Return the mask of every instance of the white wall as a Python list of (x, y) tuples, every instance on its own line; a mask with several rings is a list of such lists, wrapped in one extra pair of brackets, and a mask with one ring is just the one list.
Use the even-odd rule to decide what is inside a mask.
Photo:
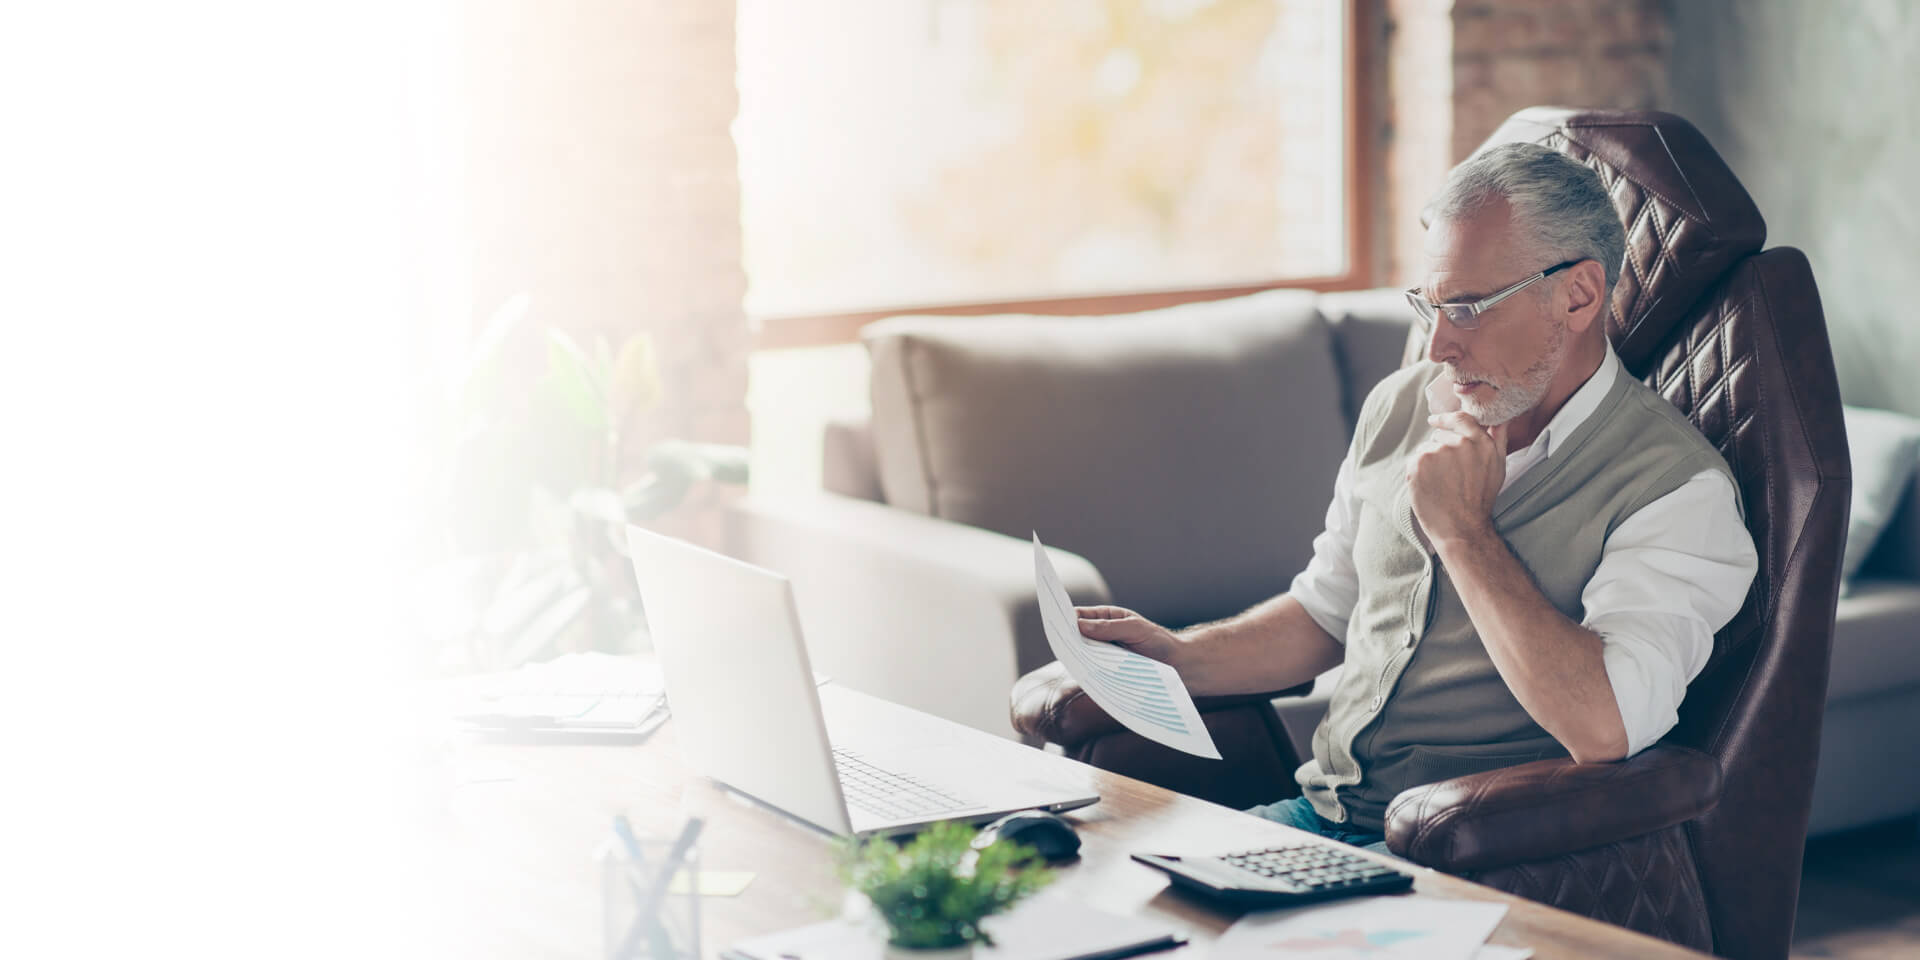
[(1920, 325), (1915, 323), (1917, 262), (1920, 252), (1920, 119), (1920, 5), (1908, 0), (1868, 0), (1831, 4), (1786, 0), (1690, 0), (1673, 4), (1672, 110), (1698, 125), (1753, 195), (1769, 226), (1768, 244), (1801, 247), (1811, 260), (1830, 332), (1843, 396), (1849, 403), (1891, 409), (1920, 417)]

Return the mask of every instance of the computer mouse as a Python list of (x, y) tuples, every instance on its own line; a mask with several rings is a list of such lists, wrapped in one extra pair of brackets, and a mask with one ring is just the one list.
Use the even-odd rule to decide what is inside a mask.
[(1031, 847), (1047, 862), (1056, 862), (1071, 859), (1077, 856), (1081, 841), (1070, 822), (1059, 816), (1042, 810), (1025, 810), (1006, 815), (983, 828), (971, 844), (976, 849), (983, 849), (1000, 839), (1007, 839)]

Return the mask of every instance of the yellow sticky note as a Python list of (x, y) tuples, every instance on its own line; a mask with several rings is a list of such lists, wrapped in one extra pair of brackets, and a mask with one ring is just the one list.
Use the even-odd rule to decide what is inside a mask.
[[(752, 871), (699, 871), (698, 876), (698, 891), (700, 896), (735, 896), (743, 892), (757, 875)], [(669, 894), (687, 894), (686, 873), (682, 872), (674, 877), (669, 886)]]

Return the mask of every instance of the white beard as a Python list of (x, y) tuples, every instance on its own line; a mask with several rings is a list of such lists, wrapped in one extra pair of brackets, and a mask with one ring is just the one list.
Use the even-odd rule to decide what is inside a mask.
[(1507, 422), (1532, 409), (1542, 400), (1554, 376), (1558, 373), (1570, 351), (1565, 323), (1561, 321), (1552, 325), (1549, 341), (1539, 358), (1519, 375), (1511, 380), (1502, 380), (1489, 377), (1463, 377), (1453, 365), (1447, 364), (1448, 375), (1456, 379), (1479, 379), (1495, 387), (1495, 395), (1489, 404), (1469, 396), (1461, 398), (1461, 409), (1485, 427), (1492, 427)]

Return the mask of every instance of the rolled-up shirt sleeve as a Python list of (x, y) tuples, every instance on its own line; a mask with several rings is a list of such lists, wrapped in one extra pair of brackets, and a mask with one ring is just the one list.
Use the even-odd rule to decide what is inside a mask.
[(1654, 744), (1678, 722), (1677, 710), (1692, 679), (1702, 670), (1712, 651), (1714, 634), (1739, 611), (1757, 569), (1757, 553), (1741, 516), (1732, 480), (1719, 470), (1707, 470), (1625, 519), (1609, 536), (1598, 567), (1583, 592), (1584, 626), (1602, 636), (1604, 665), (1620, 711), (1630, 756)]
[(1354, 537), (1353, 462), (1351, 454), (1342, 461), (1336, 477), (1334, 493), (1327, 509), (1324, 529), (1313, 541), (1313, 555), (1305, 568), (1294, 577), (1288, 592), (1302, 605), (1311, 618), (1337, 641), (1344, 644), (1349, 621), (1358, 598), (1358, 580), (1353, 558)]

